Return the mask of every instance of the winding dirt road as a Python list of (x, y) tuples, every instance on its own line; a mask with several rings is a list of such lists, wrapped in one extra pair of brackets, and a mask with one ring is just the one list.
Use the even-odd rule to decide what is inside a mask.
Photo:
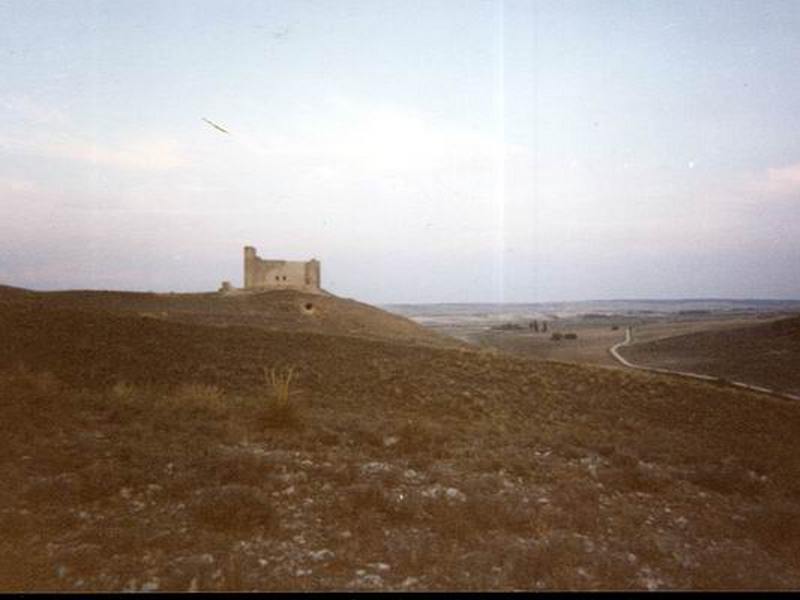
[(619, 352), (619, 348), (630, 345), (633, 341), (630, 326), (626, 330), (625, 339), (609, 348), (610, 353), (614, 359), (624, 366), (635, 369), (708, 381), (732, 386), (770, 395), (784, 399), (800, 401), (800, 396), (776, 391), (772, 389), (736, 381), (729, 380), (714, 376), (690, 372), (678, 371), (667, 369), (633, 364), (622, 356)]

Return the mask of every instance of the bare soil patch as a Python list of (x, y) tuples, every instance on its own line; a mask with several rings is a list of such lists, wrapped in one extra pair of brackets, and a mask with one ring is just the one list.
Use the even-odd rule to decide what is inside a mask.
[[(221, 327), (142, 316), (119, 310), (77, 308), (31, 299), (7, 301), (0, 312), (0, 478), (0, 588), (4, 590), (295, 590), (794, 589), (800, 586), (800, 464), (795, 441), (800, 433), (800, 406), (710, 384), (587, 366), (540, 362), (490, 351), (239, 325)], [(298, 418), (276, 424), (263, 367), (295, 367), (290, 396)]]

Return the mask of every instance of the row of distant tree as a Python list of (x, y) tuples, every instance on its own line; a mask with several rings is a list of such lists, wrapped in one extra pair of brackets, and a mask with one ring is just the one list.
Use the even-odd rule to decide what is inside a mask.
[[(548, 322), (544, 320), (540, 322), (535, 319), (528, 322), (528, 329), (538, 333), (548, 333)], [(569, 340), (575, 340), (579, 336), (575, 333), (569, 332), (565, 333), (559, 332), (552, 332), (550, 339), (554, 341), (558, 341), (562, 339)], [(524, 326), (517, 323), (508, 322), (498, 325), (492, 327), (492, 329), (499, 330), (523, 330)], [(618, 330), (619, 326), (614, 323), (611, 327), (612, 330)]]
[(534, 320), (529, 323), (529, 329), (531, 329), (538, 333), (538, 332), (547, 333), (548, 329), (547, 321), (542, 321), (541, 330), (538, 320)]

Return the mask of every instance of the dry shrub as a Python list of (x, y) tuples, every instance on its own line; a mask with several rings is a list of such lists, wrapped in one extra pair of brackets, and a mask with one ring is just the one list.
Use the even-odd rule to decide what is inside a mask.
[(800, 507), (797, 503), (782, 499), (774, 499), (753, 507), (746, 512), (747, 520), (747, 532), (768, 550), (779, 555), (788, 555), (795, 564), (800, 563)]
[(554, 532), (534, 546), (518, 552), (511, 557), (508, 572), (508, 581), (514, 589), (525, 590), (530, 590), (540, 586), (559, 589), (568, 589), (574, 587), (575, 575), (576, 570), (586, 562), (584, 546), (580, 540), (564, 532)]
[(229, 408), (222, 390), (218, 386), (197, 383), (179, 384), (164, 401), (164, 407), (181, 411), (198, 411), (209, 412), (218, 414), (223, 413)]
[(724, 461), (720, 463), (709, 463), (695, 466), (686, 478), (694, 484), (712, 491), (728, 495), (738, 493), (747, 496), (757, 495), (761, 490), (762, 486), (759, 480), (753, 477), (748, 470), (738, 464), (728, 461)]
[(273, 464), (265, 457), (250, 453), (228, 453), (210, 452), (196, 458), (188, 464), (171, 481), (171, 488), (180, 488), (191, 489), (213, 484), (225, 485), (230, 484), (261, 486), (267, 481), (274, 470)]
[(286, 367), (282, 369), (272, 368), (263, 370), (265, 383), (267, 388), (267, 399), (264, 414), (265, 426), (270, 427), (294, 427), (300, 425), (299, 409), (296, 402), (292, 401), (290, 396), (294, 393), (290, 386), (294, 375), (294, 367)]
[(46, 397), (55, 395), (63, 389), (63, 384), (54, 374), (48, 371), (44, 371), (34, 372), (22, 363), (13, 368), (7, 369), (0, 374), (0, 379), (4, 388), (11, 390), (16, 394), (22, 394), (26, 396)]
[(122, 487), (127, 483), (126, 474), (111, 461), (106, 459), (96, 461), (80, 471), (79, 476), (80, 486), (79, 490), (80, 500), (89, 502), (115, 494)]
[(601, 517), (599, 499), (600, 493), (593, 483), (589, 481), (580, 479), (568, 482), (564, 482), (552, 492), (551, 499), (553, 506), (559, 513), (559, 521), (568, 525), (571, 530), (587, 533), (597, 529)]
[(17, 453), (29, 453), (30, 439), (57, 431), (73, 419), (71, 406), (74, 396), (64, 397), (62, 383), (50, 372), (33, 372), (23, 365), (0, 372), (0, 450), (4, 456), (12, 456)]
[(610, 490), (629, 492), (658, 493), (663, 491), (673, 484), (671, 477), (666, 473), (657, 469), (647, 468), (638, 464), (632, 467), (621, 467), (617, 466), (601, 467), (598, 471), (598, 479)]
[(112, 398), (116, 400), (126, 402), (132, 400), (137, 393), (137, 389), (135, 385), (122, 381), (117, 381), (111, 388), (109, 393)]
[(492, 494), (478, 491), (467, 485), (460, 485), (457, 490), (465, 495), (464, 499), (448, 498), (446, 494), (435, 497), (418, 498), (419, 505), (418, 512), (423, 515), (432, 530), (445, 539), (466, 540), (485, 535), (490, 531), (499, 535), (510, 533), (517, 536), (537, 533), (540, 525), (536, 506), (517, 494)]
[(250, 531), (258, 527), (271, 528), (275, 523), (275, 513), (266, 495), (256, 487), (234, 484), (197, 490), (188, 506), (192, 519), (200, 525), (211, 529), (223, 531)]
[[(397, 444), (391, 447), (395, 455), (417, 455), (423, 460), (423, 467), (428, 461), (442, 458), (445, 448), (449, 432), (440, 425), (436, 421), (422, 418), (407, 421), (396, 431)], [(381, 445), (383, 437), (379, 437)]]

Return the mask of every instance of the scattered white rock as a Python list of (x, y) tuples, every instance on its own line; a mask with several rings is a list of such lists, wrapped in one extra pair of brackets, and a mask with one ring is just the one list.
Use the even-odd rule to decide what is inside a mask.
[(407, 577), (401, 584), (402, 587), (407, 588), (415, 585), (419, 583), (419, 579), (415, 577)]
[(160, 586), (159, 578), (154, 578), (154, 579), (145, 583), (141, 587), (141, 591), (146, 592), (153, 592), (159, 590)]
[(310, 558), (315, 561), (319, 561), (330, 560), (334, 558), (335, 554), (331, 550), (327, 549), (320, 549), (322, 550), (313, 551), (309, 553)]
[(415, 482), (419, 482), (424, 479), (424, 475), (413, 469), (406, 469), (403, 474), (404, 478), (410, 481)]
[(196, 566), (212, 565), (215, 561), (213, 555), (206, 553), (191, 556), (185, 559), (186, 564)]
[(422, 491), (421, 493), (424, 497), (429, 498), (438, 499), (443, 497), (450, 501), (463, 502), (467, 500), (467, 496), (455, 487), (446, 488), (440, 484), (437, 484), (430, 486)]
[(390, 570), (391, 568), (389, 564), (380, 562), (376, 562), (378, 563), (369, 563), (368, 566), (373, 569), (378, 571), (385, 572)]
[(307, 576), (312, 574), (312, 570), (310, 569), (302, 569), (302, 568), (296, 570), (295, 575), (298, 577), (302, 577)]
[(361, 465), (360, 469), (363, 475), (373, 475), (390, 472), (392, 469), (391, 465), (386, 463), (376, 462), (372, 462)]
[(353, 587), (363, 587), (378, 588), (383, 586), (383, 579), (380, 575), (374, 574), (366, 574), (359, 576), (357, 580), (352, 581), (349, 585)]
[(446, 490), (446, 495), (449, 499), (458, 501), (463, 502), (467, 500), (467, 498), (465, 494), (456, 488), (451, 487)]
[(396, 436), (386, 436), (383, 440), (383, 445), (386, 447), (390, 447), (395, 445), (399, 442), (400, 438)]
[(650, 568), (646, 567), (639, 573), (639, 579), (644, 586), (650, 591), (655, 590), (664, 585), (663, 580), (656, 576)]

